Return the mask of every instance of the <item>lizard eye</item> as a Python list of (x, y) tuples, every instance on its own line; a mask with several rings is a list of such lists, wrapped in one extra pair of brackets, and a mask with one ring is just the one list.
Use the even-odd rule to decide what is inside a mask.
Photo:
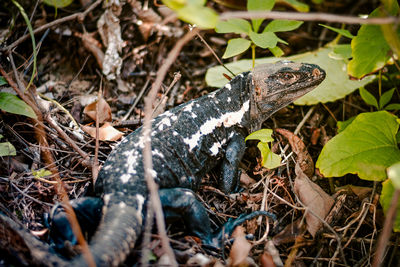
[(277, 76), (278, 82), (280, 82), (282, 84), (290, 84), (296, 81), (297, 77), (296, 74), (292, 73), (281, 73), (281, 74)]

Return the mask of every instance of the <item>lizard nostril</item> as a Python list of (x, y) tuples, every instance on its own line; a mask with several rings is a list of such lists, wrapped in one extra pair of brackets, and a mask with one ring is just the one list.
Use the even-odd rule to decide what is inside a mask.
[(314, 68), (316, 69), (313, 69), (312, 74), (315, 78), (316, 77), (320, 76), (321, 72), (318, 68)]

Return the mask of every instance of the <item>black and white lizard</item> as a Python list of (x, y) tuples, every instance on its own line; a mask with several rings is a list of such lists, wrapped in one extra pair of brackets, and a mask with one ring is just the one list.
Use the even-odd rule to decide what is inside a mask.
[[(220, 188), (226, 193), (237, 190), (239, 182), (238, 166), (245, 149), (245, 137), (251, 132), (260, 128), (262, 122), (283, 107), (310, 91), (325, 79), (325, 71), (316, 65), (283, 61), (273, 64), (266, 64), (255, 67), (253, 71), (240, 74), (223, 87), (209, 94), (176, 107), (158, 116), (152, 121), (151, 142), (153, 161), (152, 175), (159, 186), (159, 193), (165, 214), (174, 217), (182, 217), (189, 231), (201, 238), (204, 244), (215, 245), (216, 235), (211, 233), (210, 223), (206, 210), (196, 198), (193, 191), (197, 189), (203, 176), (217, 165), (221, 166)], [(121, 141), (118, 147), (112, 151), (99, 174), (95, 189), (100, 200), (80, 200), (77, 210), (88, 209), (88, 215), (104, 207), (100, 224), (90, 243), (90, 249), (98, 266), (116, 266), (125, 260), (141, 233), (146, 210), (146, 202), (148, 198), (148, 191), (144, 177), (142, 153), (144, 140), (140, 128)], [(86, 266), (83, 256), (78, 256), (70, 262), (71, 266)]]

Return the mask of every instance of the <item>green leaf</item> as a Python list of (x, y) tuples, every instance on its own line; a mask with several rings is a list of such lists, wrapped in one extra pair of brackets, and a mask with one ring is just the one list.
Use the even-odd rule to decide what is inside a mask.
[(385, 107), (385, 110), (400, 110), (400, 104), (398, 103), (392, 103), (394, 104), (390, 104)]
[[(271, 11), (275, 3), (275, 0), (248, 0), (247, 3), (247, 7), (248, 11)], [(251, 19), (252, 23), (254, 31), (254, 32), (258, 32), (259, 28), (262, 23), (264, 19)]]
[(382, 94), (382, 95), (379, 100), (379, 105), (380, 109), (384, 109), (382, 108), (387, 105), (390, 101), (392, 98), (395, 88), (393, 88), (389, 90)]
[(260, 140), (260, 141), (265, 143), (274, 141), (274, 139), (272, 137), (273, 130), (271, 129), (261, 129), (259, 130), (254, 132), (249, 135), (245, 138), (245, 141), (250, 140)]
[(271, 151), (268, 145), (268, 143), (260, 142), (259, 142), (257, 146), (261, 153), (262, 157), (262, 166), (269, 169), (273, 169), (279, 167), (280, 165), (281, 160), (280, 156), (276, 154)]
[(8, 84), (4, 77), (2, 76), (0, 76), (0, 86), (7, 84)]
[[(391, 180), (389, 179), (388, 179), (382, 183), (382, 189), (380, 199), (380, 203), (382, 207), (385, 214), (386, 214), (390, 206), (392, 201), (392, 197), (395, 190)], [(400, 232), (400, 200), (398, 204), (397, 202), (397, 208), (396, 217), (394, 222), (393, 229), (396, 232)]]
[(221, 57), (225, 59), (226, 58), (232, 57), (244, 52), (245, 51), (250, 47), (251, 43), (252, 42), (248, 40), (243, 38), (235, 38), (228, 41), (228, 44), (224, 54), (224, 55)]
[(363, 87), (360, 87), (359, 90), (360, 94), (362, 98), (366, 103), (375, 107), (378, 109), (379, 109), (378, 103), (375, 97), (368, 91)]
[(12, 94), (4, 92), (0, 92), (0, 109), (10, 113), (22, 115), (32, 118), (37, 119), (36, 115), (30, 106), (16, 96)]
[(322, 24), (319, 24), (319, 25), (331, 30), (338, 33), (339, 34), (348, 38), (353, 39), (355, 36), (351, 34), (348, 30), (342, 29), (337, 28)]
[(355, 116), (345, 121), (338, 121), (337, 124), (337, 132), (339, 133), (343, 131), (345, 129), (353, 122), (356, 117)]
[(361, 179), (377, 181), (382, 181), (386, 179), (386, 168), (396, 162), (400, 160), (400, 151), (397, 146), (396, 135), (399, 125), (395, 116), (385, 111), (381, 111), (370, 113), (363, 113), (357, 116), (351, 124), (344, 130), (329, 141), (322, 150), (317, 161), (316, 166), (325, 177), (339, 177), (349, 173), (357, 174)]
[[(348, 63), (348, 74), (353, 77), (357, 78), (361, 78), (384, 67), (387, 62), (390, 58), (390, 48), (385, 39), (379, 25), (371, 25), (363, 24), (359, 30), (356, 37), (352, 39), (351, 43), (353, 59)], [(369, 17), (376, 17), (378, 10), (377, 8)]]
[(239, 34), (242, 33), (248, 34), (251, 30), (251, 26), (249, 22), (243, 19), (230, 19), (226, 21), (219, 21), (217, 25), (216, 26), (215, 31), (218, 33), (231, 33), (231, 32)]
[(393, 185), (396, 189), (400, 189), (400, 162), (398, 162), (394, 164), (387, 169), (387, 175), (388, 177), (391, 181)]
[(194, 24), (200, 28), (204, 29), (208, 29), (215, 28), (218, 22), (219, 18), (217, 13), (213, 10), (207, 7), (203, 6), (191, 5), (187, 5), (177, 10), (178, 18), (179, 18), (191, 24)]
[(0, 156), (15, 156), (16, 154), (16, 150), (14, 146), (11, 143), (7, 142), (3, 142), (1, 143), (0, 144)]
[(276, 46), (278, 41), (278, 39), (276, 35), (272, 32), (264, 32), (259, 34), (252, 31), (250, 31), (249, 36), (252, 41), (258, 46), (265, 49), (266, 48), (271, 48)]
[(352, 49), (350, 44), (339, 44), (334, 47), (332, 52), (329, 53), (329, 57), (333, 59), (340, 60), (346, 60), (350, 58), (351, 58)]
[(281, 2), (285, 3), (285, 4), (290, 6), (296, 10), (300, 12), (308, 12), (309, 10), (309, 6), (307, 4), (294, 0), (279, 0), (279, 2)]
[(72, 3), (74, 1), (72, 0), (43, 0), (43, 2), (47, 5), (52, 6), (56, 8), (62, 8), (66, 7)]
[[(256, 65), (268, 63), (273, 63), (279, 60), (290, 60), (296, 62), (304, 62), (316, 64), (318, 65), (326, 71), (326, 78), (318, 87), (299, 99), (295, 101), (295, 104), (306, 105), (312, 105), (320, 102), (324, 103), (337, 100), (349, 94), (372, 81), (375, 77), (371, 76), (367, 77), (359, 81), (350, 80), (346, 72), (346, 68), (347, 62), (343, 60), (336, 60), (329, 57), (329, 53), (335, 48), (329, 47), (325, 47), (314, 51), (282, 58), (278, 59), (275, 57), (262, 58), (256, 59)], [(223, 75), (226, 71), (221, 65), (207, 70), (206, 77), (206, 81), (209, 86), (221, 87), (225, 85), (227, 82)], [(238, 74), (242, 72), (251, 70), (252, 66), (252, 60), (246, 59), (226, 64), (227, 69), (228, 68), (234, 73)]]
[(296, 29), (302, 25), (303, 23), (302, 21), (288, 20), (273, 20), (266, 26), (263, 32), (279, 32), (290, 31)]
[(282, 49), (277, 46), (270, 48), (269, 49), (275, 57), (282, 57), (280, 56), (284, 55), (284, 53)]

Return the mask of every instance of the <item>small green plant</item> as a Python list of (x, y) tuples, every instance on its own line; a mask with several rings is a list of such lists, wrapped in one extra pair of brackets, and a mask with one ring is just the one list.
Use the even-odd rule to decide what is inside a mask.
[(379, 97), (379, 101), (367, 90), (363, 87), (360, 87), (359, 90), (361, 96), (364, 101), (368, 104), (375, 107), (378, 110), (399, 110), (400, 108), (400, 104), (398, 103), (394, 103), (388, 104), (391, 100), (394, 92), (396, 88), (393, 88), (385, 92)]
[[(221, 33), (235, 33), (248, 38), (240, 37), (229, 40), (223, 58), (227, 58), (235, 56), (244, 52), (251, 47), (252, 51), (253, 66), (254, 68), (255, 52), (256, 45), (264, 49), (269, 49), (275, 56), (279, 57), (283, 55), (283, 51), (277, 46), (278, 41), (287, 45), (287, 42), (281, 39), (275, 34), (277, 32), (290, 31), (299, 27), (304, 22), (291, 20), (272, 20), (260, 33), (260, 27), (263, 22), (263, 19), (251, 19), (251, 24), (249, 21), (242, 19), (230, 19), (226, 21), (220, 21), (216, 27), (216, 32)], [(247, 0), (247, 9), (250, 11), (270, 11), (273, 7), (275, 3), (275, 0)]]
[(22, 115), (32, 118), (36, 119), (37, 118), (35, 113), (30, 106), (16, 96), (10, 93), (4, 92), (0, 92), (0, 109), (7, 112), (15, 114)]
[(272, 152), (270, 148), (268, 143), (274, 141), (272, 137), (273, 130), (269, 129), (262, 129), (252, 133), (246, 137), (245, 141), (250, 140), (258, 140), (260, 141), (257, 146), (261, 153), (262, 159), (262, 166), (268, 168), (268, 169), (272, 169), (276, 168), (280, 166), (281, 160), (280, 156)]

